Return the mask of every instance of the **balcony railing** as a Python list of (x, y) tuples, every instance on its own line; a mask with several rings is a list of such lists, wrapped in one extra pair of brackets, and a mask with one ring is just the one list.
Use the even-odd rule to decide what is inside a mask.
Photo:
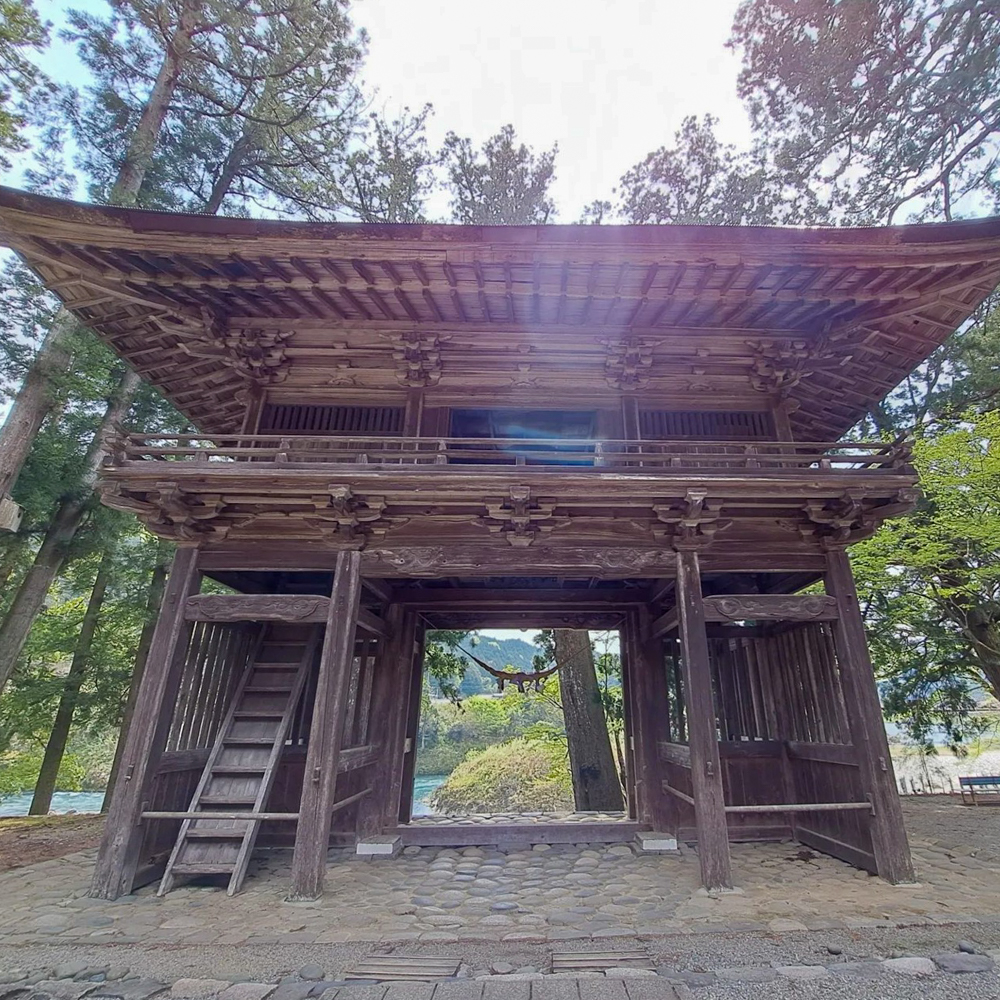
[(585, 439), (529, 439), (398, 437), (376, 436), (307, 436), (251, 435), (227, 436), (132, 434), (117, 439), (109, 464), (120, 467), (150, 462), (169, 462), (204, 465), (245, 462), (273, 465), (446, 466), (453, 468), (529, 466), (534, 470), (566, 471), (576, 469), (660, 471), (666, 473), (691, 470), (744, 471), (750, 474), (813, 471), (912, 473), (907, 442), (853, 442), (701, 441), (682, 440), (638, 441)]

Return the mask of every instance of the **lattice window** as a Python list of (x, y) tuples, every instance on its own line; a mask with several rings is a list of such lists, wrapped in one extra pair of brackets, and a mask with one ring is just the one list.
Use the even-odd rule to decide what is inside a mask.
[(721, 440), (742, 439), (774, 439), (775, 433), (771, 416), (768, 412), (745, 411), (690, 411), (644, 410), (639, 413), (640, 435), (645, 440), (694, 439)]
[(399, 435), (403, 433), (404, 407), (348, 406), (286, 404), (267, 404), (263, 409), (260, 425), (260, 433), (280, 433), (318, 435)]

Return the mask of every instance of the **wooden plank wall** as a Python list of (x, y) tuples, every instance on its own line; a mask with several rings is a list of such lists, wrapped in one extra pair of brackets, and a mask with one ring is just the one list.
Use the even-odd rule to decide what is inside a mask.
[[(194, 624), (187, 648), (181, 683), (164, 752), (153, 781), (146, 809), (150, 811), (170, 811), (187, 809), (236, 686), (245, 669), (260, 627), (251, 623), (198, 622)], [(177, 837), (181, 820), (145, 820), (143, 824), (143, 837), (138, 870), (134, 885), (138, 887), (159, 876), (163, 864)]]
[[(861, 802), (865, 800), (849, 729), (831, 622), (802, 622), (754, 628), (731, 628), (732, 638), (712, 638), (709, 643), (726, 806), (822, 802)], [(870, 814), (862, 809), (840, 811), (726, 814), (730, 841), (792, 838), (868, 870), (874, 870)], [(671, 743), (661, 744), (658, 751), (665, 782), (691, 796), (690, 766), (687, 755), (684, 691), (668, 640), (665, 661), (670, 699)], [(680, 839), (694, 839), (693, 807), (677, 797)]]

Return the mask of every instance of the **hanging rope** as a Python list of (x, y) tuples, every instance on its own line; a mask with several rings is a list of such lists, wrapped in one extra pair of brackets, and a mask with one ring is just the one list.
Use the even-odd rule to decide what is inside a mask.
[(516, 671), (501, 671), (494, 668), (459, 645), (457, 648), (497, 680), (498, 689), (502, 694), (508, 682), (516, 685), (520, 693), (525, 694), (525, 686), (530, 684), (536, 692), (541, 691), (542, 681), (556, 673), (559, 668), (557, 663), (547, 670), (530, 672)]

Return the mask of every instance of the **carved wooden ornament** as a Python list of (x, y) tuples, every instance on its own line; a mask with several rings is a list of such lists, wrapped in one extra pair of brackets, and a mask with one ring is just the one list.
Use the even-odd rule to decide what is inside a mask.
[(188, 598), (185, 608), (186, 620), (222, 622), (257, 621), (325, 622), (328, 614), (329, 599), (323, 596), (245, 595), (196, 595)]

